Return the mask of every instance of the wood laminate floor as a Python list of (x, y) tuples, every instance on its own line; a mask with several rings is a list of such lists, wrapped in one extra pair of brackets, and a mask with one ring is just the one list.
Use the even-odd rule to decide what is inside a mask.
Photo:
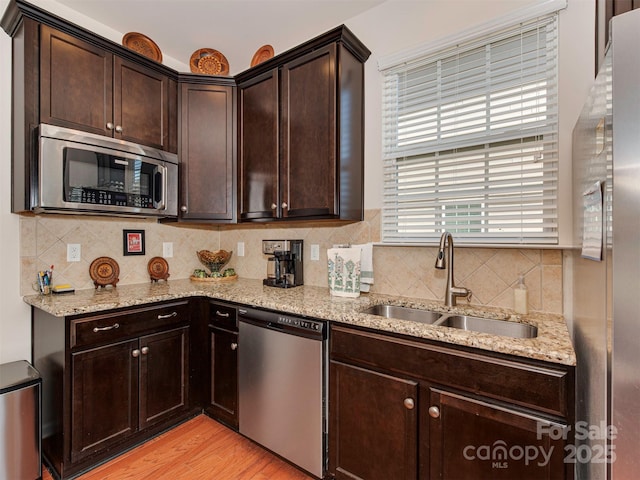
[[(204, 415), (200, 415), (79, 477), (78, 480), (206, 480), (311, 480), (312, 478), (235, 432)], [(43, 480), (52, 480), (51, 474), (43, 468)]]

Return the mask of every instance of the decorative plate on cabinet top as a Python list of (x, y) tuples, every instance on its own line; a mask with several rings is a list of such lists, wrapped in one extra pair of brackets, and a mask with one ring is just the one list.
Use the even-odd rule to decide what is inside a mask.
[(274, 55), (274, 48), (270, 45), (264, 45), (257, 50), (254, 55), (251, 61), (251, 67), (252, 67), (272, 58)]
[(111, 285), (115, 287), (119, 280), (119, 265), (113, 258), (107, 257), (97, 257), (91, 264), (89, 268), (89, 272), (96, 288)]
[(225, 56), (220, 52), (214, 49), (208, 48), (202, 48), (194, 51), (190, 58), (190, 67), (192, 73), (199, 73), (213, 75), (227, 75), (229, 72), (229, 64)]
[(155, 42), (143, 34), (135, 32), (129, 32), (123, 36), (122, 42), (123, 46), (155, 61), (162, 62), (162, 54), (160, 49)]
[(162, 257), (154, 257), (149, 260), (148, 265), (148, 272), (150, 276), (151, 281), (167, 280), (170, 275), (169, 272), (169, 267), (167, 261)]

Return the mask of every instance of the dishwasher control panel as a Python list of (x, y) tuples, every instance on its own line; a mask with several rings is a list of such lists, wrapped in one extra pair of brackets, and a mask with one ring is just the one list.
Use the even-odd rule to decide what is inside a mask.
[(326, 338), (325, 334), (326, 328), (326, 322), (319, 320), (287, 315), (280, 312), (269, 311), (250, 308), (238, 308), (238, 315), (241, 320), (274, 330), (278, 330), (311, 338), (318, 337), (318, 339)]
[(277, 323), (280, 324), (292, 326), (304, 329), (309, 330), (320, 332), (323, 330), (323, 323), (318, 321), (311, 320), (294, 317), (282, 316), (278, 316)]

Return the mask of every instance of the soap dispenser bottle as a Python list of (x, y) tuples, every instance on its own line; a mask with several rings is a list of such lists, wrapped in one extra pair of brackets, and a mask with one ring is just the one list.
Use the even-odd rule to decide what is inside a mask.
[(528, 291), (526, 286), (524, 282), (524, 275), (519, 275), (519, 279), (517, 284), (514, 290), (514, 309), (516, 313), (523, 314), (528, 314)]

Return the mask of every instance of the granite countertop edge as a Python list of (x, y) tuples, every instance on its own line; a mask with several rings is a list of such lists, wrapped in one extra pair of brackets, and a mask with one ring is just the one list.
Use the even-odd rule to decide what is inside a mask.
[[(513, 310), (462, 304), (449, 309), (437, 301), (370, 293), (354, 298), (336, 297), (331, 295), (328, 288), (313, 286), (303, 286), (286, 289), (263, 286), (261, 280), (239, 278), (236, 282), (222, 283), (194, 282), (187, 278), (163, 282), (127, 285), (97, 289), (80, 290), (70, 294), (24, 296), (23, 300), (30, 305), (57, 317), (87, 314), (165, 301), (194, 297), (204, 297), (327, 320), (332, 322), (369, 328), (382, 332), (388, 332), (517, 356), (571, 366), (576, 366), (576, 357), (563, 315), (535, 312), (525, 315), (514, 315)], [(530, 339), (512, 338), (424, 324), (410, 321), (390, 319), (361, 312), (368, 307), (382, 303), (501, 319), (532, 324), (538, 327), (538, 337)]]

